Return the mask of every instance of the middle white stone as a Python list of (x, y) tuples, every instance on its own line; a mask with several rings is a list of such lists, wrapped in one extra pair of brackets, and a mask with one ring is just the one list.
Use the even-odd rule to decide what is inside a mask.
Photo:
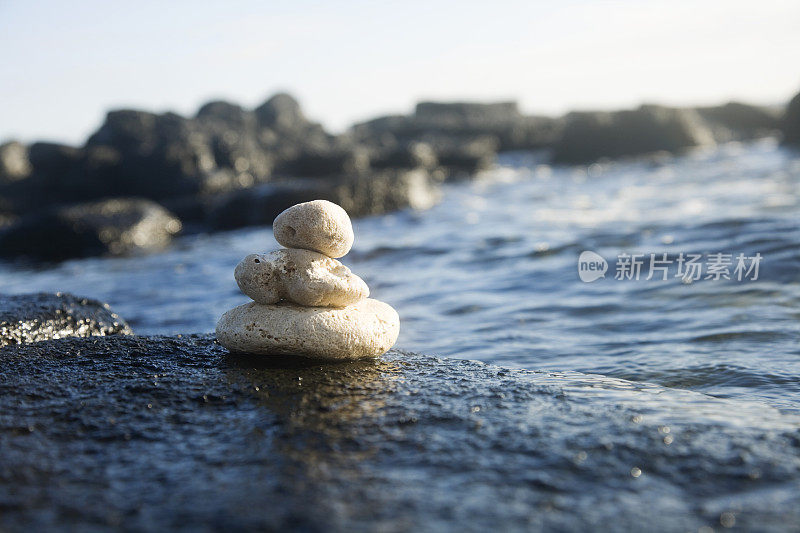
[(344, 307), (357, 303), (369, 296), (369, 288), (363, 280), (338, 261), (317, 252), (299, 249), (283, 249), (264, 254), (251, 254), (244, 258), (235, 268), (235, 278), (241, 291), (259, 304), (273, 304), (283, 299), (303, 306), (324, 307)]

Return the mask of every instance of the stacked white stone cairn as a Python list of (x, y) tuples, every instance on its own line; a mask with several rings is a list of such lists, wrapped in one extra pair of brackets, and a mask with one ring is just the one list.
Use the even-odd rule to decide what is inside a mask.
[(396, 311), (386, 303), (369, 298), (369, 289), (364, 281), (337, 260), (349, 252), (354, 240), (352, 224), (345, 210), (332, 202), (316, 200), (295, 205), (281, 213), (274, 221), (273, 230), (276, 240), (285, 248), (265, 254), (251, 254), (244, 258), (235, 269), (235, 277), (240, 290), (253, 301), (230, 310), (223, 314), (216, 326), (216, 335), (219, 342), (230, 351), (266, 355), (290, 355), (333, 360), (352, 360), (378, 357), (390, 349), (396, 341), (399, 331), (399, 317)]

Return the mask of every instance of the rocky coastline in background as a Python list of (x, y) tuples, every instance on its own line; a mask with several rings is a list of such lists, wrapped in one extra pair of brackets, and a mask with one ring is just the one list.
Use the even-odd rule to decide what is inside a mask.
[(306, 117), (297, 101), (287, 94), (277, 94), (252, 111), (222, 100), (203, 105), (194, 117), (129, 110), (110, 111), (101, 127), (80, 147), (41, 142), (25, 145), (12, 141), (0, 146), (0, 257), (59, 260), (76, 257), (125, 254), (162, 248), (179, 232), (207, 232), (270, 224), (276, 215), (291, 205), (315, 199), (330, 200), (343, 206), (353, 217), (378, 214), (409, 207), (423, 210), (437, 202), (441, 182), (468, 178), (491, 166), (498, 152), (539, 151), (551, 164), (588, 164), (598, 160), (662, 152), (676, 153), (695, 146), (781, 135), (787, 145), (800, 145), (800, 94), (784, 110), (734, 103), (716, 107), (674, 108), (652, 105), (617, 112), (574, 112), (558, 118), (522, 115), (514, 101), (488, 104), (420, 102), (412, 114), (387, 116), (355, 125), (342, 135), (333, 135)]

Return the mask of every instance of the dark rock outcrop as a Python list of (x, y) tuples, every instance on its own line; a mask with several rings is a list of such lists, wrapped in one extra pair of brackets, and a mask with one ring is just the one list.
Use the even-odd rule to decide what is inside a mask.
[(40, 174), (48, 176), (63, 176), (72, 174), (80, 163), (83, 154), (81, 149), (65, 145), (54, 143), (38, 142), (31, 145), (29, 153), (29, 159), (34, 171)]
[[(85, 194), (86, 187), (82, 178), (84, 174), (82, 165), (85, 155), (83, 150), (74, 147), (53, 143), (37, 142), (26, 149), (27, 172), (23, 179), (0, 181), (0, 196), (6, 205), (6, 209), (17, 214), (24, 214), (57, 201), (70, 201), (70, 197), (79, 197)], [(72, 189), (69, 196), (61, 200), (61, 193), (68, 188), (68, 183), (77, 188)]]
[(486, 139), (495, 144), (495, 151), (540, 149), (551, 145), (559, 134), (561, 121), (553, 118), (523, 116), (519, 111), (515, 102), (484, 103), (442, 102), (422, 102), (417, 105), (414, 113), (408, 116), (396, 115), (377, 118), (354, 126), (351, 132), (362, 143), (384, 145), (400, 142), (423, 141), (453, 145), (477, 139)]
[(519, 150), (537, 150), (551, 146), (560, 134), (561, 120), (542, 117), (527, 117), (519, 113), (516, 102), (487, 103), (458, 103), (422, 102), (417, 105), (414, 114), (406, 116), (398, 115), (382, 117), (356, 125), (351, 129), (351, 134), (358, 142), (373, 148), (377, 154), (376, 159), (380, 161), (384, 154), (395, 152), (415, 143), (425, 143), (432, 151), (443, 171), (445, 177), (466, 177), (491, 166), (498, 151)]
[[(780, 532), (800, 519), (800, 445), (796, 425), (767, 407), (717, 399), (702, 394), (577, 373), (533, 372), (392, 351), (381, 360), (332, 365), (229, 354), (209, 336), (148, 337), (114, 336), (49, 341), (0, 349), (0, 449), (3, 459), (0, 471), (0, 527), (4, 530), (251, 530), (352, 531), (375, 530), (560, 531), (637, 530), (647, 523), (672, 532), (718, 526), (722, 512), (735, 512), (736, 527)], [(753, 410), (739, 420), (730, 413)]]
[(70, 337), (82, 337), (120, 334), (129, 335), (133, 333), (124, 320), (110, 310), (109, 306), (96, 300), (81, 298), (66, 293), (37, 293), (39, 294), (0, 295), (0, 351), (4, 346)]
[(370, 166), (374, 169), (380, 170), (389, 169), (415, 169), (419, 168), (433, 171), (437, 169), (438, 165), (438, 159), (436, 153), (431, 145), (427, 143), (418, 141), (412, 141), (402, 144), (390, 144), (389, 146), (379, 147), (373, 152), (370, 158)]
[[(0, 212), (6, 227), (13, 218), (21, 218), (4, 235), (9, 246), (2, 255), (32, 254), (25, 244), (40, 241), (41, 227), (73, 227), (74, 210), (64, 214), (63, 206), (94, 200), (129, 197), (148, 198), (175, 212), (191, 231), (270, 223), (275, 208), (293, 199), (329, 198), (350, 207), (353, 216), (412, 206), (420, 207), (432, 205), (437, 183), (448, 176), (469, 174), (490, 165), (498, 145), (495, 137), (431, 137), (431, 143), (393, 141), (384, 146), (359, 142), (351, 135), (329, 136), (318, 123), (307, 120), (296, 100), (287, 94), (277, 94), (252, 111), (224, 101), (210, 102), (201, 107), (193, 118), (131, 110), (109, 111), (104, 123), (82, 148), (46, 143), (33, 144), (29, 156), (23, 145), (6, 146), (9, 176), (27, 176), (0, 183)], [(513, 104), (499, 106), (470, 104), (453, 112), (464, 116), (461, 127), (473, 132), (518, 114)], [(66, 246), (81, 251), (37, 254), (58, 257), (96, 253), (106, 250), (82, 229), (77, 237), (71, 229), (59, 229), (70, 234)], [(440, 104), (422, 104), (420, 114), (430, 123), (451, 112), (439, 110)], [(30, 160), (29, 170), (19, 163), (21, 156)], [(296, 187), (285, 184), (299, 178)], [(279, 180), (273, 188), (261, 186)]]
[(553, 148), (553, 162), (572, 164), (588, 163), (599, 159), (638, 155), (662, 151), (673, 152), (703, 144), (713, 143), (713, 135), (696, 112), (690, 110), (648, 105), (632, 110), (613, 112), (575, 112), (567, 115), (563, 133)]
[(80, 149), (64, 145), (39, 143), (31, 145), (32, 178), (27, 182), (28, 188), (26, 192), (34, 205), (40, 207), (44, 205), (59, 205), (82, 202), (121, 195), (129, 195), (133, 189), (124, 183), (121, 172), (123, 168), (122, 155), (116, 149), (106, 146), (90, 146)]
[(490, 168), (494, 162), (499, 147), (497, 139), (491, 136), (484, 136), (465, 139), (449, 139), (445, 137), (425, 137), (426, 142), (432, 147), (438, 162), (445, 172), (447, 178), (467, 178), (482, 170)]
[(787, 108), (782, 121), (782, 125), (783, 143), (787, 145), (800, 147), (800, 92), (790, 102)]
[(430, 208), (440, 200), (439, 180), (435, 173), (431, 174), (425, 169), (418, 168), (409, 170), (397, 169), (390, 169), (374, 172), (367, 176), (343, 179), (334, 183), (335, 202), (357, 217), (381, 214), (407, 208), (422, 210)]
[(293, 157), (285, 161), (277, 170), (281, 175), (308, 178), (324, 177), (338, 175), (346, 175), (363, 176), (368, 174), (371, 168), (369, 150), (363, 146), (352, 145), (344, 147), (331, 148), (323, 150), (303, 150)]
[(489, 128), (496, 127), (502, 127), (519, 119), (520, 115), (516, 101), (511, 101), (488, 103), (458, 102), (442, 102), (424, 101), (417, 104), (415, 110), (415, 116), (420, 124), (427, 124), (439, 128), (451, 128), (457, 130), (472, 129), (478, 131), (484, 131)]
[[(224, 100), (205, 103), (193, 117), (128, 110), (111, 111), (83, 148), (40, 142), (27, 147), (15, 142), (0, 146), (0, 227), (30, 228), (46, 206), (50, 217), (66, 205), (117, 198), (148, 198), (175, 213), (191, 232), (270, 223), (275, 207), (295, 198), (327, 198), (346, 206), (352, 216), (381, 213), (391, 209), (431, 206), (439, 181), (470, 177), (492, 166), (498, 152), (518, 150), (541, 151), (555, 163), (583, 164), (602, 159), (665, 151), (674, 153), (699, 144), (756, 138), (773, 133), (778, 125), (775, 113), (767, 108), (735, 103), (687, 110), (646, 105), (632, 111), (572, 113), (562, 118), (522, 115), (515, 103), (420, 102), (412, 114), (381, 117), (355, 126), (343, 135), (332, 135), (306, 117), (297, 101), (288, 94), (277, 94), (251, 111)], [(799, 101), (795, 97), (783, 124), (786, 144), (800, 144)], [(102, 252), (108, 247), (88, 245), (80, 248)], [(286, 184), (293, 180), (300, 180), (295, 187)]]
[(472, 103), (421, 102), (416, 106), (412, 121), (413, 129), (419, 132), (436, 132), (465, 137), (490, 137), (496, 144), (496, 151), (525, 150), (536, 150), (551, 145), (559, 133), (560, 121), (549, 117), (525, 116), (520, 113), (516, 102)]
[(181, 228), (181, 222), (162, 207), (152, 201), (141, 199), (111, 199), (96, 202), (51, 208), (25, 216), (0, 232), (0, 257), (27, 257), (35, 259), (52, 260), (108, 254), (125, 254), (140, 251), (156, 250), (164, 247)]
[(780, 113), (774, 109), (734, 102), (719, 106), (696, 108), (697, 113), (707, 122), (717, 142), (749, 140), (773, 135), (780, 130)]
[(298, 133), (307, 131), (310, 129), (316, 129), (316, 125), (309, 122), (302, 111), (299, 102), (290, 95), (285, 93), (278, 93), (273, 96), (255, 109), (255, 115), (259, 123), (264, 127), (280, 133), (288, 133), (293, 132)]
[(275, 154), (276, 159), (282, 160), (294, 158), (304, 151), (322, 152), (331, 148), (335, 140), (331, 135), (327, 134), (320, 124), (308, 120), (303, 113), (299, 104), (291, 95), (280, 93), (275, 95), (253, 111), (260, 128), (259, 141), (264, 148)]
[(217, 230), (225, 230), (254, 225), (269, 225), (280, 212), (297, 203), (320, 199), (328, 200), (339, 204), (353, 217), (379, 214), (409, 207), (416, 209), (427, 209), (438, 201), (440, 193), (436, 179), (425, 169), (413, 169), (403, 170), (388, 169), (372, 172), (368, 175), (329, 176), (325, 178), (309, 178), (275, 182), (233, 192), (218, 198), (209, 206), (205, 206), (207, 213), (204, 226)]
[[(188, 204), (187, 199), (194, 198), (197, 205), (207, 203), (205, 197), (253, 186), (270, 180), (275, 166), (280, 165), (289, 175), (302, 177), (336, 172), (335, 158), (322, 159), (317, 165), (321, 170), (303, 167), (302, 155), (310, 153), (328, 154), (337, 147), (333, 137), (326, 134), (320, 125), (307, 120), (294, 99), (284, 94), (278, 94), (252, 112), (237, 105), (222, 101), (209, 102), (200, 108), (195, 118), (185, 118), (173, 113), (157, 114), (132, 110), (110, 111), (100, 129), (90, 137), (84, 150), (76, 155), (77, 159), (86, 158), (79, 175), (61, 168), (45, 174), (58, 176), (59, 183), (66, 183), (67, 190), (57, 191), (60, 197), (72, 200), (69, 191), (85, 183), (83, 198), (102, 198), (112, 196), (133, 196), (153, 199), (166, 204), (175, 203)], [(299, 168), (291, 168), (292, 160), (300, 160)]]
[(307, 179), (303, 180), (298, 179), (287, 182), (272, 183), (232, 192), (217, 199), (209, 206), (204, 225), (214, 230), (227, 230), (256, 225), (271, 225), (276, 216), (289, 207), (297, 203), (318, 199), (333, 201), (334, 197), (333, 188), (327, 181)]
[(195, 122), (172, 113), (158, 114), (132, 110), (109, 111), (102, 127), (88, 139), (87, 147), (104, 147), (112, 149), (120, 154), (119, 164), (114, 167), (114, 185), (118, 196), (140, 196), (155, 200), (188, 194), (196, 194), (204, 191), (206, 178), (216, 167), (211, 147), (207, 137)]
[(274, 158), (269, 152), (263, 149), (258, 140), (260, 129), (254, 113), (244, 110), (240, 106), (225, 102), (217, 101), (206, 104), (199, 110), (196, 118), (199, 128), (207, 138), (214, 159), (215, 173), (205, 184), (204, 192), (228, 191), (249, 184), (262, 182), (269, 179), (274, 165)]

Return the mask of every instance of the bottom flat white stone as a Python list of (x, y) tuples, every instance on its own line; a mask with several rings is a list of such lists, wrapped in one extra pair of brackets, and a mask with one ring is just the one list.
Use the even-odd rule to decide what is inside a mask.
[(264, 305), (253, 302), (239, 306), (224, 313), (216, 325), (216, 336), (221, 345), (230, 351), (266, 355), (293, 355), (332, 360), (352, 360), (378, 357), (390, 349), (396, 341), (399, 333), (399, 317), (396, 311), (386, 303), (372, 299), (365, 299), (357, 303), (343, 308), (304, 307), (289, 303)]

